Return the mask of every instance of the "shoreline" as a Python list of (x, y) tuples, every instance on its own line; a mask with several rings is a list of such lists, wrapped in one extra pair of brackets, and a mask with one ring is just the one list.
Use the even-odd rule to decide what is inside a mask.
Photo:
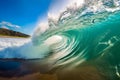
[(31, 36), (29, 37), (25, 37), (13, 36), (8, 36), (0, 35), (0, 38), (31, 38)]

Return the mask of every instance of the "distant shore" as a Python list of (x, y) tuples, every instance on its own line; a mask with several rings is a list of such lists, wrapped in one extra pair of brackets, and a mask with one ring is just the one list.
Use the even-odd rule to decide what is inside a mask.
[(10, 36), (0, 35), (0, 38), (30, 38), (32, 36), (27, 37), (23, 37), (15, 36)]
[(20, 32), (7, 29), (1, 28), (0, 29), (0, 37), (3, 37), (10, 38), (8, 37), (13, 38), (18, 38), (16, 37), (21, 38), (29, 38), (30, 36), (30, 35)]

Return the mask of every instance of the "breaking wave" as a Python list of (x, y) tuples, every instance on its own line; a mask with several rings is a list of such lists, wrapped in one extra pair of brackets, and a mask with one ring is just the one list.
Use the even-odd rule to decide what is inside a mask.
[[(37, 28), (35, 32), (32, 40), (34, 44), (35, 45), (39, 45), (43, 43), (44, 43), (50, 46), (50, 53), (52, 54), (48, 54), (49, 56), (50, 61), (54, 61), (56, 66), (61, 65), (63, 65), (71, 63), (75, 66), (76, 65), (78, 65), (84, 61), (98, 57), (103, 56), (106, 54), (111, 53), (113, 56), (114, 54), (113, 52), (109, 52), (113, 49), (112, 47), (119, 44), (120, 38), (120, 27), (119, 29), (120, 23), (120, 1), (118, 0), (105, 0), (107, 1), (101, 0), (85, 0), (84, 4), (82, 4), (82, 6), (77, 7), (76, 4), (78, 3), (74, 3), (71, 8), (71, 6), (67, 8), (61, 13), (58, 15), (57, 19), (55, 19), (50, 16), (48, 16), (48, 21), (47, 23), (43, 23)], [(118, 51), (120, 50), (115, 50)]]

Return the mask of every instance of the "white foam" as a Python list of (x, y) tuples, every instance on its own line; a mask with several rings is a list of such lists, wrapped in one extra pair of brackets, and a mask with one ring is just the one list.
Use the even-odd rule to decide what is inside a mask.
[(5, 48), (12, 47), (18, 47), (24, 45), (24, 44), (29, 42), (30, 40), (31, 39), (21, 38), (0, 38), (0, 50), (4, 50)]
[[(84, 0), (66, 0), (64, 3), (60, 2), (62, 3), (58, 3), (56, 4), (51, 6), (49, 12), (48, 13), (48, 17), (51, 18), (56, 21), (57, 20), (58, 20), (62, 12), (66, 11), (66, 9), (69, 9), (67, 8), (74, 10), (78, 8), (84, 4)], [(62, 5), (60, 6), (57, 5)]]

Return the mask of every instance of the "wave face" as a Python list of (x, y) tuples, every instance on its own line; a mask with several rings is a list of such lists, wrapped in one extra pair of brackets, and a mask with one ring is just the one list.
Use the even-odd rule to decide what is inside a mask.
[[(80, 64), (86, 61), (95, 60), (96, 60), (99, 62), (105, 62), (114, 68), (109, 68), (109, 70), (112, 70), (113, 69), (118, 78), (120, 76), (119, 72), (120, 68), (120, 22), (120, 1), (118, 0), (86, 0), (84, 4), (82, 6), (75, 8), (75, 6), (74, 4), (72, 8), (67, 8), (65, 11), (60, 14), (58, 19), (54, 20), (54, 19), (48, 17), (48, 25), (46, 29), (46, 30), (43, 31), (41, 27), (39, 28), (38, 28), (33, 37), (33, 41), (34, 45), (39, 45), (44, 42), (45, 43), (49, 45), (51, 49), (50, 54), (46, 57), (50, 63), (53, 63), (53, 67), (70, 64), (72, 64), (72, 67), (78, 66)], [(57, 38), (57, 42), (56, 40)]]
[[(51, 47), (51, 51), (53, 54), (49, 56), (51, 56), (55, 58), (53, 59), (57, 59), (58, 62), (64, 64), (64, 63), (68, 63), (72, 61), (83, 61), (98, 56), (98, 55), (103, 56), (105, 52), (112, 49), (115, 45), (119, 43), (120, 33), (120, 27), (119, 29), (120, 23), (120, 14), (118, 2), (117, 0), (116, 3), (112, 0), (102, 1), (104, 0), (87, 0), (85, 4), (84, 3), (82, 7), (72, 8), (68, 8), (63, 12), (59, 15), (59, 19), (56, 21), (51, 18), (48, 17), (48, 28), (47, 26), (46, 30), (42, 30), (42, 28), (37, 28), (36, 32), (34, 33), (33, 40), (33, 44), (35, 45), (39, 45), (44, 42), (46, 44), (47, 44)], [(97, 1), (95, 2), (93, 4), (93, 1)], [(57, 41), (55, 40), (58, 39)]]

